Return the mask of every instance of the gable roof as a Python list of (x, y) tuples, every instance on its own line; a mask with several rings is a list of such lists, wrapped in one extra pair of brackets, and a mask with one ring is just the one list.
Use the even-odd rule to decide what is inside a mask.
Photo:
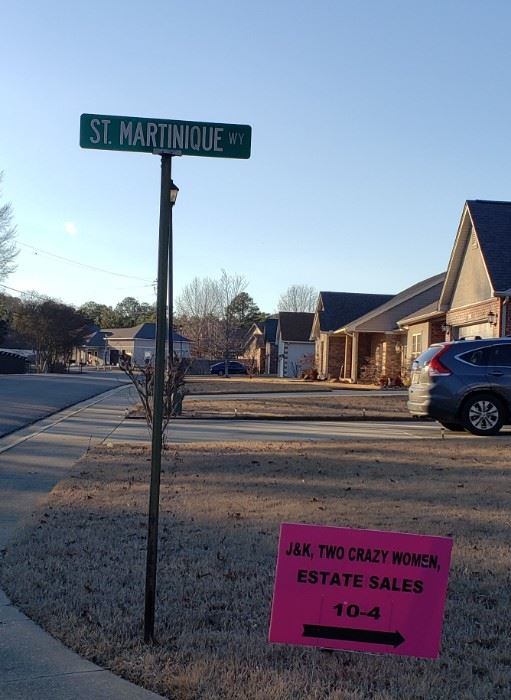
[(511, 202), (499, 202), (483, 200), (468, 200), (467, 204), (486, 264), (493, 288), (496, 292), (507, 290), (511, 287)]
[(287, 341), (304, 342), (309, 341), (314, 317), (314, 313), (302, 312), (279, 312), (278, 323), (282, 340)]
[(483, 200), (467, 200), (463, 209), (458, 230), (449, 263), (447, 275), (440, 301), (442, 307), (448, 305), (452, 297), (472, 228), (477, 238), (492, 290), (496, 296), (509, 294), (511, 286), (511, 202)]
[[(133, 327), (104, 329), (102, 332), (108, 339), (125, 340), (143, 339), (154, 340), (156, 332), (156, 323), (152, 322), (145, 322)], [(188, 338), (178, 333), (174, 329), (173, 334), (173, 342), (190, 342)]]
[(382, 305), (340, 328), (337, 332), (350, 332), (357, 331), (380, 332), (398, 330), (397, 321), (406, 316), (410, 316), (426, 305), (438, 300), (445, 278), (445, 273), (441, 273), (415, 284), (399, 293)]
[(316, 329), (319, 320), (319, 331), (333, 331), (390, 300), (395, 295), (383, 294), (370, 294), (362, 293), (321, 291), (319, 294), (318, 304), (316, 313), (315, 324)]
[(98, 327), (94, 325), (88, 326), (89, 332), (83, 339), (81, 343), (80, 347), (101, 348), (105, 346), (105, 334)]

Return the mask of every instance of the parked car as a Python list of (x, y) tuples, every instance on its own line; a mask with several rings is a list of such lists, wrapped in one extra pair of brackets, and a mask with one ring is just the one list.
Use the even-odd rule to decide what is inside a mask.
[(432, 345), (413, 362), (407, 407), (411, 414), (417, 416), (428, 416), (439, 421), (444, 427), (454, 431), (467, 430), (476, 435), (496, 435), (504, 424), (511, 424), (511, 338), (496, 338), (445, 342)]
[[(247, 368), (243, 363), (235, 361), (228, 361), (228, 374), (248, 374)], [(225, 362), (220, 362), (211, 366), (210, 371), (211, 374), (215, 374), (221, 376), (223, 376), (225, 372)]]

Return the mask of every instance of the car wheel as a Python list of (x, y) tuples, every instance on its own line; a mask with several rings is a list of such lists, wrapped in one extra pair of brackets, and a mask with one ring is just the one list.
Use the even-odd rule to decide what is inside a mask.
[(442, 426), (447, 429), (453, 432), (462, 432), (466, 429), (461, 425), (456, 423), (446, 422), (439, 421)]
[(224, 376), (224, 370), (219, 370), (218, 375), (220, 376)]
[(496, 435), (500, 430), (504, 422), (504, 407), (500, 399), (489, 393), (475, 395), (466, 400), (463, 406), (461, 415), (464, 428), (473, 434), (482, 436), (489, 435)]

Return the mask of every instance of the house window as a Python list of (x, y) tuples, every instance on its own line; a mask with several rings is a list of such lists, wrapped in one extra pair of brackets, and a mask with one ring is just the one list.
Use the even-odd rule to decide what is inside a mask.
[(416, 334), (412, 334), (411, 354), (412, 360), (416, 359), (422, 352), (422, 333), (418, 333)]

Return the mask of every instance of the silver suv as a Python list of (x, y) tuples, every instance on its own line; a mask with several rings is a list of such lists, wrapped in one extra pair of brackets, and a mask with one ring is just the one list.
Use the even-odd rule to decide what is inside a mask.
[(511, 422), (511, 338), (465, 340), (440, 343), (430, 347), (413, 362), (407, 407), (411, 414), (417, 416), (428, 416), (439, 421), (444, 427), (454, 431), (466, 430), (477, 435), (496, 435), (503, 425)]

